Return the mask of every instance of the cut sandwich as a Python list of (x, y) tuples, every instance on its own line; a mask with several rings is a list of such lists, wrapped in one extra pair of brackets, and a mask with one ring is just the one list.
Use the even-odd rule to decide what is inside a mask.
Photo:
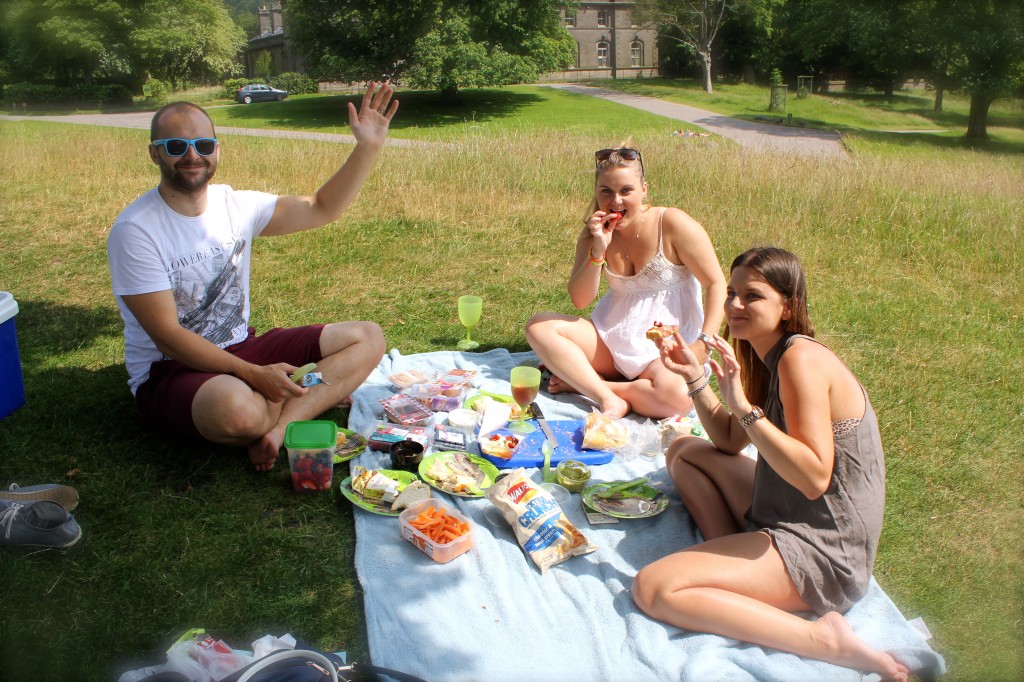
[(430, 487), (418, 479), (408, 484), (402, 492), (395, 499), (391, 506), (391, 511), (399, 511), (410, 507), (424, 500), (429, 499), (432, 495)]
[(653, 340), (659, 340), (675, 334), (678, 330), (678, 325), (664, 325), (659, 322), (655, 322), (646, 332), (646, 338)]

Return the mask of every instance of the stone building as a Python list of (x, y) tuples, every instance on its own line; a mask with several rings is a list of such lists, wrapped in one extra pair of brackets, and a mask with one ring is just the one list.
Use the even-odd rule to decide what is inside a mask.
[(272, 75), (288, 72), (305, 73), (305, 61), (301, 52), (296, 49), (286, 32), (285, 20), (286, 10), (286, 0), (280, 0), (271, 3), (270, 7), (264, 6), (258, 10), (260, 26), (260, 34), (249, 39), (245, 54), (246, 77), (255, 77), (256, 61), (260, 53), (269, 52), (271, 59), (271, 71)]
[(603, 2), (580, 2), (577, 9), (562, 10), (564, 25), (577, 42), (577, 62), (574, 70), (586, 72), (586, 78), (636, 78), (658, 75), (658, 43), (656, 30), (641, 27), (632, 20), (631, 13), (634, 3), (610, 0)]

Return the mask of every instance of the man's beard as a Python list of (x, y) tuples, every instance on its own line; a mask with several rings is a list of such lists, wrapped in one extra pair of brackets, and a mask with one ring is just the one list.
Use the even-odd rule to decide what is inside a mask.
[(202, 189), (208, 184), (214, 175), (215, 170), (206, 159), (200, 158), (198, 162), (204, 167), (204, 171), (198, 175), (191, 176), (187, 176), (178, 170), (177, 164), (172, 164), (163, 159), (160, 160), (160, 167), (162, 176), (178, 189), (190, 194)]

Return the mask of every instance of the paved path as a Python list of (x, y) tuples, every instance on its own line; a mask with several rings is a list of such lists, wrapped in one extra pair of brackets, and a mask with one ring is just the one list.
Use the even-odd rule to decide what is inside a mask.
[[(575, 84), (544, 84), (548, 86), (567, 92), (597, 97), (677, 120), (688, 122), (757, 150), (794, 153), (799, 155), (845, 157), (846, 153), (840, 141), (840, 135), (836, 132), (763, 124), (737, 119), (681, 104), (600, 88)], [(36, 116), (0, 115), (0, 120), (17, 120), (40, 121), (145, 129), (149, 128), (152, 112), (131, 112), (108, 114), (81, 114), (57, 116), (40, 115)], [(352, 135), (305, 131), (273, 130), (226, 127), (218, 127), (219, 132), (238, 135), (317, 140), (351, 144), (356, 143)], [(387, 143), (396, 146), (423, 146), (431, 143), (389, 137)]]
[[(56, 116), (47, 115), (33, 116), (0, 115), (0, 120), (23, 121), (41, 121), (129, 128), (149, 129), (153, 112), (131, 112), (107, 114), (80, 114)], [(239, 128), (235, 127), (219, 126), (217, 132), (245, 136), (256, 136), (316, 140), (350, 144), (355, 144), (355, 138), (347, 134), (337, 134), (307, 131)], [(436, 143), (392, 138), (388, 138), (386, 144), (397, 146), (435, 146)]]
[(669, 102), (651, 97), (635, 95), (596, 87), (573, 84), (543, 84), (563, 91), (597, 97), (666, 117), (690, 123), (733, 140), (742, 145), (761, 151), (770, 151), (794, 153), (799, 155), (845, 157), (846, 152), (840, 141), (841, 137), (837, 132), (757, 123), (733, 118), (685, 105)]

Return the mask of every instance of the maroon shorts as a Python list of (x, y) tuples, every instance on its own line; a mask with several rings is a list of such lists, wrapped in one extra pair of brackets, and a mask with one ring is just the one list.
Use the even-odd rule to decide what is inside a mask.
[[(175, 360), (162, 360), (151, 364), (149, 377), (137, 390), (135, 398), (136, 407), (143, 421), (153, 427), (174, 434), (202, 438), (192, 418), (192, 403), (198, 390), (205, 382), (220, 374), (198, 371)], [(324, 325), (311, 325), (297, 328), (274, 328), (257, 337), (252, 326), (248, 330), (248, 338), (224, 349), (233, 355), (255, 365), (266, 365), (283, 362), (298, 366), (321, 360), (320, 337)]]

